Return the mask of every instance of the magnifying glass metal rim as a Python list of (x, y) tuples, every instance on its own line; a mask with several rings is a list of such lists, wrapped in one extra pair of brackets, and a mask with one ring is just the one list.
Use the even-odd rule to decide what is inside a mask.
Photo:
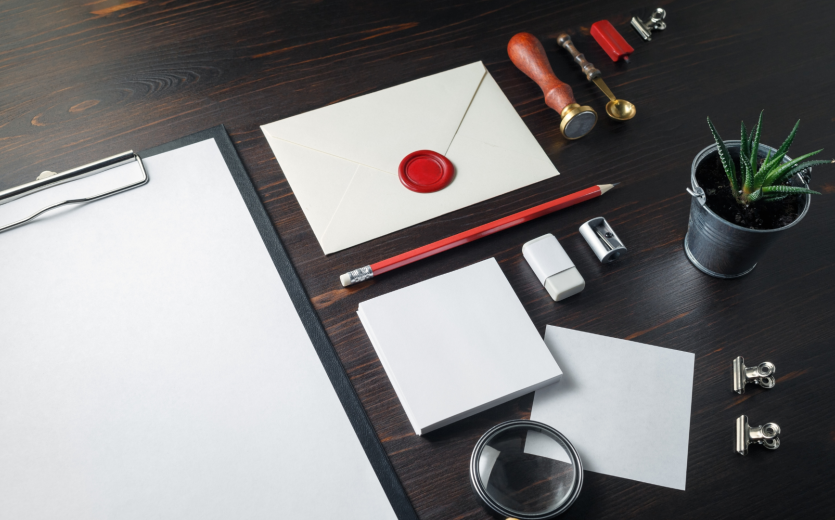
[[(470, 468), (470, 481), (478, 499), (484, 507), (509, 519), (528, 520), (546, 520), (554, 518), (564, 512), (575, 502), (581, 491), (583, 482), (583, 468), (581, 460), (576, 450), (569, 440), (562, 433), (547, 425), (536, 421), (526, 420), (510, 420), (493, 427), (484, 434), (476, 444), (471, 455)], [(496, 436), (509, 430), (521, 427), (532, 429), (538, 429), (552, 435), (564, 443), (565, 448), (575, 468), (574, 481), (574, 487), (567, 499), (556, 509), (540, 513), (523, 513), (505, 508), (488, 495), (479, 475), (479, 460), (484, 447)]]

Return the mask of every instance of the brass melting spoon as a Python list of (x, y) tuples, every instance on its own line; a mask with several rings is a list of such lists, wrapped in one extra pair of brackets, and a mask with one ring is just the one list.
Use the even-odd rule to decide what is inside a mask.
[(575, 62), (579, 65), (589, 81), (593, 81), (610, 100), (606, 105), (606, 112), (610, 118), (621, 121), (629, 120), (635, 116), (636, 112), (635, 106), (631, 103), (625, 100), (617, 99), (604, 82), (601, 76), (601, 72), (585, 59), (584, 55), (579, 52), (574, 45), (569, 35), (565, 33), (560, 33), (557, 38), (557, 43), (571, 54)]

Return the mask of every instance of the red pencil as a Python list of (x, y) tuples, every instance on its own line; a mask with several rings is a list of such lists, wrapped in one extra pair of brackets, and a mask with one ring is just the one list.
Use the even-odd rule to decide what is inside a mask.
[(340, 276), (341, 284), (346, 287), (369, 279), (378, 275), (492, 234), (588, 200), (601, 196), (613, 188), (614, 184), (605, 184), (590, 187), (574, 193), (513, 214), (469, 230), (361, 268), (353, 270)]

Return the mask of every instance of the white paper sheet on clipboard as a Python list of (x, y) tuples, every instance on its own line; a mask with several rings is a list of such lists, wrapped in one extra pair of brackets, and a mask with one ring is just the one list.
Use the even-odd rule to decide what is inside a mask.
[[(79, 207), (64, 208), (0, 235), (0, 500), (3, 518), (124, 519), (395, 518), (394, 512), (339, 401), (214, 140), (207, 140), (145, 159), (150, 182), (145, 186)], [(112, 186), (139, 174), (137, 164), (131, 164), (0, 206), (0, 223), (61, 197), (63, 191)]]

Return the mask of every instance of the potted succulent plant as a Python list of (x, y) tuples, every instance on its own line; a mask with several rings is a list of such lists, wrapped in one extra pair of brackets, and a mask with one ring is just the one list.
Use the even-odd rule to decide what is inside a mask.
[(708, 117), (707, 121), (715, 142), (696, 155), (691, 168), (692, 196), (689, 225), (684, 244), (686, 255), (697, 268), (709, 275), (721, 278), (735, 278), (750, 273), (767, 249), (782, 232), (798, 224), (808, 212), (812, 194), (819, 194), (808, 187), (812, 166), (834, 162), (829, 160), (807, 160), (822, 150), (814, 151), (792, 160), (786, 155), (798, 129), (799, 120), (778, 150), (760, 143), (762, 112), (756, 126), (749, 134), (743, 121), (740, 141), (723, 141)]

